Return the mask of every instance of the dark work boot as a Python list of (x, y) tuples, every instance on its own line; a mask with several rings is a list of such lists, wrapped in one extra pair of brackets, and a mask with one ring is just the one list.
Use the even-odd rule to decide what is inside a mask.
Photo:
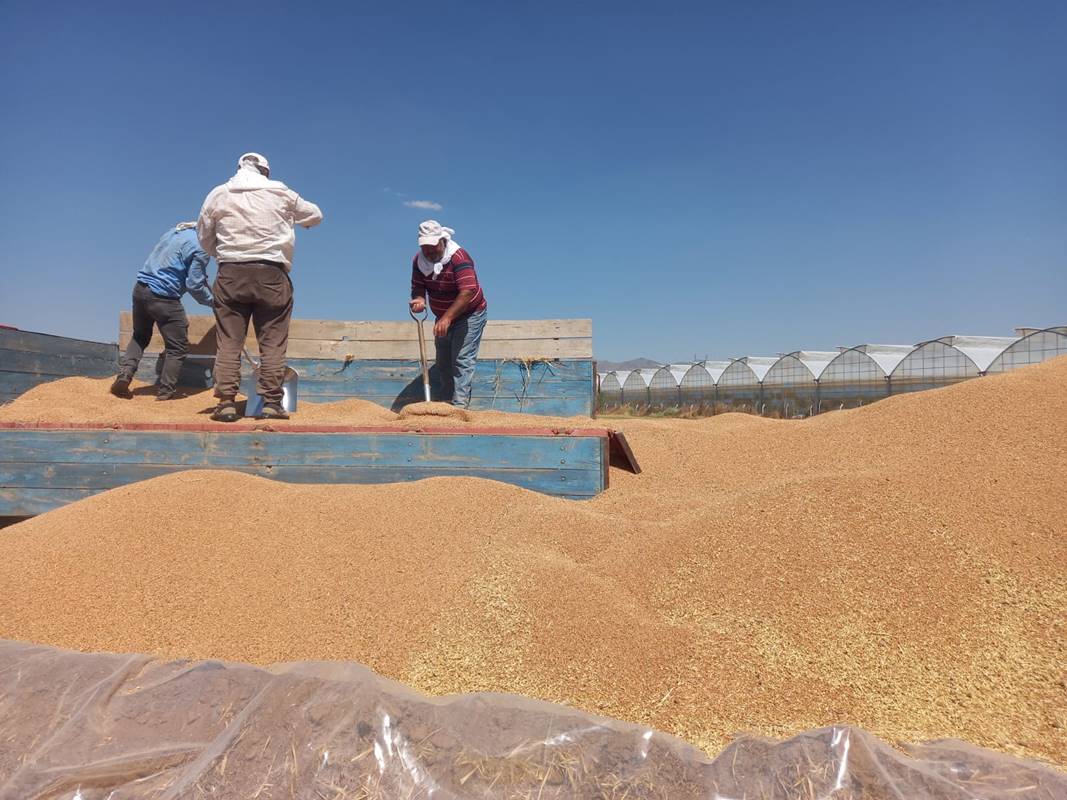
[(110, 393), (115, 396), (124, 399), (132, 399), (133, 395), (129, 388), (131, 383), (131, 379), (123, 375), (119, 375), (110, 386)]

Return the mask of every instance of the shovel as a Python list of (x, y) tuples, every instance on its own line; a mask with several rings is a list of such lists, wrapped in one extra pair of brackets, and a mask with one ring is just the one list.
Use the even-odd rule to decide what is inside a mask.
[(425, 401), (430, 403), (431, 399), (430, 385), (425, 346), (425, 340), (422, 322), (428, 317), (428, 309), (424, 307), (421, 318), (409, 307), (409, 314), (417, 324), (419, 346)]
[[(242, 385), (242, 390), (247, 398), (245, 413), (245, 417), (256, 417), (261, 413), (264, 403), (263, 399), (258, 393), (257, 389), (258, 373), (260, 362), (252, 358), (245, 348), (241, 352), (253, 369), (252, 376)], [(287, 366), (284, 373), (282, 407), (288, 413), (294, 413), (297, 408), (299, 373), (295, 370)]]

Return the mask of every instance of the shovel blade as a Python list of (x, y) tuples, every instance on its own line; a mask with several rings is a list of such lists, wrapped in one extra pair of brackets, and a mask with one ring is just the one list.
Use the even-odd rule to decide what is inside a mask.
[[(254, 370), (250, 376), (246, 378), (242, 387), (242, 392), (246, 395), (247, 399), (245, 410), (245, 417), (256, 417), (260, 415), (265, 401), (258, 393), (257, 387), (258, 383), (258, 370)], [(287, 366), (282, 387), (283, 391), (282, 406), (286, 412), (293, 413), (297, 410), (298, 398), (299, 372)]]

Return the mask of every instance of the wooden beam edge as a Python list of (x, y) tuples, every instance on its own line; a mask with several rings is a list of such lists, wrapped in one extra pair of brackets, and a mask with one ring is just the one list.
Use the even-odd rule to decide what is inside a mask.
[(125, 424), (46, 422), (0, 422), (0, 430), (76, 431), (81, 430), (123, 432), (205, 432), (235, 434), (288, 433), (430, 435), (487, 436), (577, 437), (608, 438), (614, 433), (610, 428), (569, 428), (506, 426), (488, 426), (472, 428), (430, 427), (401, 429), (385, 426), (305, 425), (288, 425), (275, 428), (266, 423), (248, 427), (224, 423), (129, 423)]

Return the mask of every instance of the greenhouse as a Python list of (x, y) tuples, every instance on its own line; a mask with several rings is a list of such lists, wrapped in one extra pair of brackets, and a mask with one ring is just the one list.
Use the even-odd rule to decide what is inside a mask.
[(898, 365), (890, 375), (890, 392), (894, 394), (938, 388), (980, 375), (980, 369), (968, 355), (953, 345), (951, 341), (954, 337), (943, 338), (918, 344)]
[(992, 361), (986, 370), (987, 374), (1009, 371), (1019, 367), (1041, 362), (1048, 359), (1067, 354), (1067, 326), (1044, 329), (1016, 329), (1021, 337), (1006, 348)]
[(950, 335), (912, 345), (866, 344), (829, 351), (800, 350), (775, 357), (749, 356), (723, 361), (668, 364), (658, 368), (600, 373), (599, 378), (601, 408), (629, 405), (642, 408), (685, 408), (702, 412), (740, 411), (791, 418), (865, 405), (893, 394), (938, 388), (979, 376), (1003, 372), (1067, 354), (1067, 326), (1042, 328), (1017, 328), (1013, 337), (1002, 337)]
[(622, 395), (622, 387), (615, 372), (608, 372), (606, 373), (598, 373), (598, 377), (599, 397), (601, 406), (606, 407), (614, 406), (621, 403)]
[(941, 340), (950, 344), (958, 350), (968, 356), (976, 366), (981, 374), (985, 374), (990, 364), (1008, 348), (1017, 342), (1020, 337), (989, 337), (967, 336), (950, 336)]
[(615, 379), (619, 386), (619, 397), (618, 399), (620, 403), (625, 403), (625, 398), (623, 392), (624, 385), (632, 370), (617, 370), (610, 373), (615, 376)]
[(676, 407), (681, 405), (680, 388), (681, 381), (692, 365), (688, 364), (669, 364), (655, 371), (649, 383), (649, 405), (658, 408)]
[(825, 411), (856, 407), (884, 398), (889, 395), (889, 373), (915, 348), (905, 345), (886, 345), (869, 344), (841, 350), (825, 368), (819, 378), (819, 411)]
[(818, 380), (824, 369), (838, 354), (826, 351), (798, 351), (781, 356), (769, 369), (763, 379), (763, 406), (761, 412), (788, 418), (800, 416), (810, 416), (817, 412), (818, 396)]
[(762, 380), (768, 371), (778, 359), (771, 357), (747, 356), (732, 361), (724, 370), (719, 379), (717, 386), (717, 405), (726, 411), (744, 411), (762, 413)]
[(649, 384), (652, 378), (659, 370), (650, 368), (630, 371), (622, 383), (622, 403), (640, 406), (647, 406), (649, 402)]
[(724, 370), (728, 367), (730, 362), (724, 361), (707, 361), (702, 363), (692, 364), (679, 381), (679, 391), (682, 404), (688, 406), (699, 406), (712, 407), (716, 401), (716, 385)]

